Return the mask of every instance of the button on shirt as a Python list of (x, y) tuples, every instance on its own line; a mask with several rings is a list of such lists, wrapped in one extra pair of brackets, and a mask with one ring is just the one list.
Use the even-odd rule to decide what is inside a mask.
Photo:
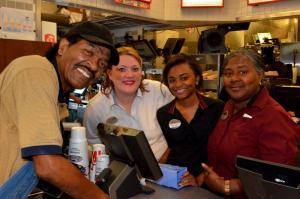
[(143, 130), (148, 141), (156, 158), (159, 159), (167, 148), (167, 144), (157, 121), (156, 116), (156, 111), (162, 106), (174, 99), (166, 86), (157, 81), (149, 80), (143, 80), (143, 82), (147, 91), (143, 92), (139, 89), (132, 105), (131, 113), (129, 113), (116, 102), (114, 91), (113, 91), (107, 96), (99, 92), (90, 102), (85, 113), (84, 120), (84, 125), (86, 126), (88, 143), (92, 144), (101, 143), (100, 139), (98, 135), (97, 124), (102, 123), (112, 122), (116, 125)]

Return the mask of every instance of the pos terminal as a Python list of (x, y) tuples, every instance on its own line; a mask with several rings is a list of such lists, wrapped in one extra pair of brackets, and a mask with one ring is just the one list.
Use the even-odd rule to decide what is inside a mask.
[(109, 124), (100, 123), (97, 128), (101, 139), (106, 146), (107, 152), (112, 160), (110, 164), (109, 168), (103, 170), (96, 178), (96, 184), (102, 189), (108, 193), (112, 199), (124, 199), (140, 193), (144, 193), (148, 194), (155, 191), (145, 186), (141, 185), (139, 178), (145, 178), (154, 180), (158, 180), (162, 176), (162, 172), (146, 138), (143, 131)]

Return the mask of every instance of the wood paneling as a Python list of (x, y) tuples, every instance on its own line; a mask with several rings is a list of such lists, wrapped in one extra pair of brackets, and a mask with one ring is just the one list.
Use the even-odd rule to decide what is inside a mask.
[(18, 57), (26, 55), (34, 55), (32, 54), (41, 55), (45, 55), (46, 51), (52, 46), (52, 44), (47, 42), (35, 41), (16, 40), (8, 39), (0, 39), (0, 74), (4, 68), (13, 60)]

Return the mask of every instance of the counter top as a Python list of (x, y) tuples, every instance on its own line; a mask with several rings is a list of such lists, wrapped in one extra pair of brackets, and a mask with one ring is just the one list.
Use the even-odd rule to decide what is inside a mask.
[(217, 195), (207, 190), (200, 187), (186, 187), (179, 190), (174, 189), (161, 186), (151, 183), (147, 183), (147, 187), (148, 186), (156, 190), (153, 194), (145, 195), (147, 194), (140, 194), (133, 197), (131, 199), (181, 199), (197, 199), (201, 198), (210, 199), (223, 199), (223, 197)]

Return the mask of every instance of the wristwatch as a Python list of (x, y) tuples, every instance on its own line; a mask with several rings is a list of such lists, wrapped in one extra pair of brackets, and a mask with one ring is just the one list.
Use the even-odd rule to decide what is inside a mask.
[(230, 195), (230, 180), (225, 180), (224, 183), (224, 191), (226, 195)]

